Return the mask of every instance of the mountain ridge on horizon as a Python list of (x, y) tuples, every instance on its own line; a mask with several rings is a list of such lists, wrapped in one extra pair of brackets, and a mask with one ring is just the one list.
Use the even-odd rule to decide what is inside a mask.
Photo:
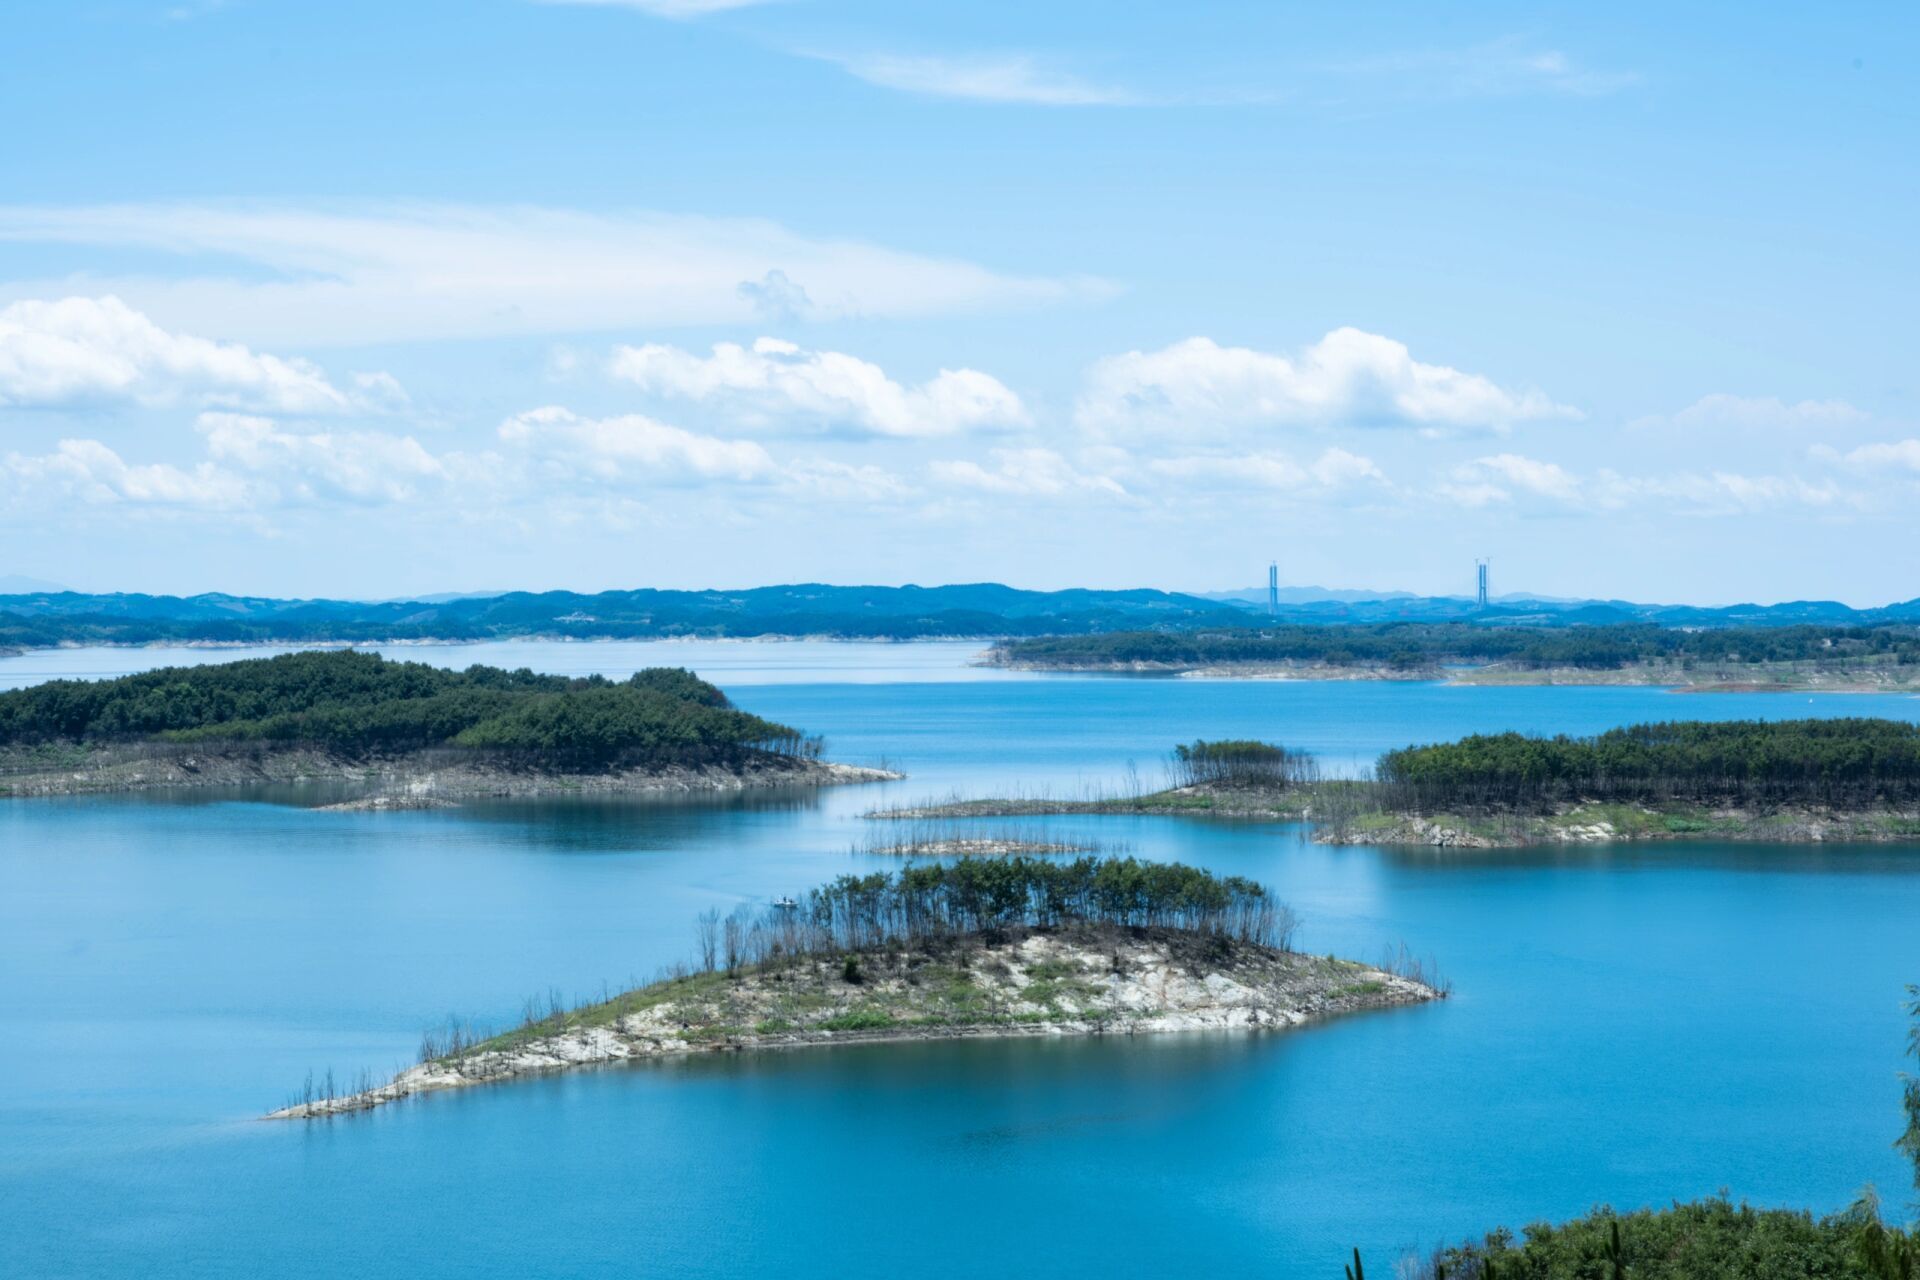
[(1154, 589), (1033, 591), (992, 583), (883, 587), (802, 583), (730, 590), (656, 590), (513, 592), (377, 601), (239, 596), (215, 592), (184, 597), (141, 593), (46, 592), (0, 595), (0, 644), (21, 647), (82, 643), (198, 643), (463, 641), (540, 635), (578, 639), (765, 636), (888, 639), (1019, 636), (1209, 627), (1457, 622), (1485, 626), (1651, 625), (1685, 627), (1920, 624), (1920, 599), (1863, 610), (1830, 600), (1708, 607), (1510, 595), (1495, 598), (1484, 611), (1466, 597), (1288, 588), (1276, 614), (1265, 612), (1265, 593), (1180, 593)]

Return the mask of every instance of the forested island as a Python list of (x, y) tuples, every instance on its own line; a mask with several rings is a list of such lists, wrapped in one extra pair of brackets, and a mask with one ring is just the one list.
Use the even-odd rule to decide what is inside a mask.
[(1687, 838), (1769, 841), (1900, 841), (1920, 839), (1920, 725), (1871, 717), (1776, 721), (1674, 722), (1628, 726), (1593, 736), (1474, 735), (1449, 743), (1413, 746), (1384, 753), (1366, 778), (1326, 778), (1310, 755), (1261, 741), (1197, 741), (1174, 749), (1169, 787), (1139, 794), (962, 799), (876, 811), (873, 818), (927, 820), (1071, 813), (1159, 813), (1310, 821), (1322, 843), (1434, 845), (1468, 847)]
[(995, 858), (909, 864), (896, 872), (842, 877), (795, 900), (702, 915), (695, 923), (695, 960), (653, 983), (568, 1009), (554, 997), (527, 1002), (521, 1025), (498, 1035), (455, 1024), (424, 1036), (417, 1064), (388, 1081), (313, 1079), (274, 1118), (312, 1118), (363, 1110), (408, 1096), (564, 1069), (709, 1052), (913, 1039), (1168, 1033), (1180, 1031), (1284, 1029), (1321, 1016), (1439, 999), (1446, 989), (1415, 964), (1380, 968), (1292, 951), (1295, 915), (1259, 883), (1179, 865), (1090, 857), (1077, 859)]
[(1784, 690), (1797, 689), (1858, 690), (1920, 685), (1920, 629), (1910, 625), (1737, 627), (1681, 629), (1649, 625), (1546, 627), (1488, 626), (1455, 622), (1341, 626), (1278, 626), (1119, 631), (1105, 634), (1008, 639), (997, 644), (983, 660), (990, 665), (1027, 670), (1317, 679), (1449, 680), (1456, 683), (1575, 684), (1654, 684), (1696, 689)]
[[(0, 796), (269, 782), (340, 781), (399, 788), (401, 797), (592, 790), (719, 789), (751, 785), (859, 781), (896, 775), (823, 762), (819, 739), (737, 709), (722, 691), (685, 670), (655, 667), (618, 682), (601, 676), (574, 678), (476, 665), (457, 672), (344, 649), (160, 670), (104, 681), (59, 680), (0, 694)], [(368, 797), (369, 807), (394, 807), (389, 794)]]

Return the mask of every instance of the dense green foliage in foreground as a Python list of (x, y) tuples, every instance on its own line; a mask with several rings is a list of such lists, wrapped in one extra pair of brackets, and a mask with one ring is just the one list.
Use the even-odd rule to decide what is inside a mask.
[(720, 690), (682, 669), (649, 669), (620, 682), (597, 676), (577, 679), (480, 666), (457, 672), (350, 651), (300, 653), (200, 667), (168, 668), (107, 681), (58, 680), (0, 695), (0, 745), (58, 742), (104, 743), (137, 741), (304, 744), (355, 755), (451, 746), (571, 765), (737, 763), (752, 753), (813, 754), (818, 745), (791, 729), (734, 709)]
[(1584, 626), (1547, 628), (1408, 623), (1346, 626), (1276, 626), (1188, 631), (1127, 631), (1100, 635), (1047, 637), (1006, 641), (995, 651), (1001, 659), (1017, 663), (1067, 667), (1136, 664), (1188, 668), (1235, 664), (1287, 662), (1416, 670), (1442, 664), (1502, 662), (1527, 667), (1569, 667), (1603, 670), (1644, 663), (1717, 666), (1810, 661), (1920, 663), (1920, 630), (1907, 626), (1856, 627), (1838, 626), (1742, 627), (1687, 631), (1651, 625)]
[(1452, 743), (1405, 748), (1382, 755), (1375, 772), (1391, 807), (1423, 809), (1545, 806), (1570, 799), (1646, 803), (1696, 803), (1857, 805), (1920, 800), (1920, 725), (1881, 719), (1847, 718), (1782, 721), (1678, 722), (1630, 726), (1591, 737), (1536, 737), (1513, 733), (1471, 736)]
[(1618, 1276), (1646, 1280), (1920, 1280), (1920, 1242), (1909, 1233), (1884, 1225), (1870, 1200), (1844, 1213), (1820, 1219), (1801, 1211), (1756, 1209), (1717, 1198), (1620, 1215), (1604, 1208), (1559, 1225), (1530, 1225), (1519, 1240), (1502, 1230), (1481, 1244), (1443, 1251), (1439, 1263), (1446, 1276), (1466, 1280), (1569, 1280)]

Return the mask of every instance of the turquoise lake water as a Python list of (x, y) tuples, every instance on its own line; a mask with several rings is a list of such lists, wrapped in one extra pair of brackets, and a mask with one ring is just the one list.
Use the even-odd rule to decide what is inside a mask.
[[(1678, 695), (1646, 689), (1544, 689), (1016, 676), (964, 667), (973, 645), (524, 644), (395, 650), (420, 660), (623, 673), (647, 664), (693, 665), (751, 710), (826, 734), (833, 759), (892, 762), (908, 781), (808, 795), (649, 803), (499, 803), (415, 814), (312, 813), (282, 795), (0, 800), (0, 1274), (28, 1276), (613, 1276), (1334, 1275), (1353, 1244), (1380, 1261), (1505, 1224), (1714, 1193), (1832, 1211), (1871, 1181), (1899, 1203), (1907, 1174), (1895, 1151), (1902, 986), (1920, 980), (1920, 848), (1679, 844), (1468, 853), (1318, 847), (1296, 826), (1121, 817), (1018, 821), (1267, 881), (1304, 916), (1303, 946), (1371, 960), (1400, 942), (1434, 958), (1457, 989), (1452, 1000), (1269, 1036), (885, 1046), (728, 1057), (563, 1076), (425, 1098), (325, 1125), (258, 1123), (313, 1070), (389, 1069), (410, 1061), (421, 1028), (451, 1014), (510, 1023), (528, 994), (595, 995), (688, 954), (693, 915), (875, 865), (866, 808), (948, 793), (1120, 786), (1130, 766), (1154, 782), (1169, 744), (1192, 736), (1279, 738), (1352, 768), (1387, 747), (1490, 728), (1582, 732), (1649, 718), (1875, 714), (1920, 720), (1920, 701), (1896, 696)], [(0, 660), (0, 685), (234, 656), (230, 651), (73, 650)]]

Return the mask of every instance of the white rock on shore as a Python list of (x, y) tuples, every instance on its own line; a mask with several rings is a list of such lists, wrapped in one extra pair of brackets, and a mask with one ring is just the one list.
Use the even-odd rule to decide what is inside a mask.
[[(1167, 932), (1109, 930), (1071, 935), (1034, 931), (996, 943), (975, 942), (934, 955), (860, 956), (869, 973), (849, 982), (840, 957), (811, 957), (787, 967), (730, 978), (708, 973), (642, 989), (596, 1009), (578, 1011), (566, 1029), (468, 1051), (407, 1069), (385, 1084), (341, 1097), (304, 1099), (270, 1114), (273, 1119), (315, 1118), (361, 1111), (413, 1095), (580, 1067), (718, 1051), (901, 1040), (1235, 1031), (1289, 1028), (1323, 1015), (1433, 1000), (1444, 993), (1414, 979), (1348, 962)], [(940, 1002), (958, 983), (975, 1017), (955, 1016)]]

